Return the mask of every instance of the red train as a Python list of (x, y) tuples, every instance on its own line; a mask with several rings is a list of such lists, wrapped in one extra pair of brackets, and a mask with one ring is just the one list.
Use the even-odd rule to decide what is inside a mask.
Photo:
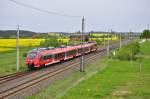
[(58, 48), (51, 48), (53, 47), (45, 48), (40, 48), (34, 49), (28, 52), (30, 53), (27, 54), (26, 61), (26, 65), (27, 65), (29, 69), (33, 69), (43, 67), (47, 65), (48, 65), (62, 61), (76, 57), (96, 50), (96, 42), (90, 42), (86, 43), (82, 45), (67, 46), (63, 46)]

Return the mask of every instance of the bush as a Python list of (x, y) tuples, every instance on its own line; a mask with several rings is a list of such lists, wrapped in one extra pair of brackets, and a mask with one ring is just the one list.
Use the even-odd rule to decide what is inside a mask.
[(97, 45), (101, 45), (102, 43), (102, 41), (101, 40), (96, 40), (97, 44)]
[(125, 46), (118, 50), (116, 54), (116, 58), (120, 59), (121, 60), (133, 60), (137, 58), (135, 56), (138, 52), (139, 54), (139, 50), (140, 48), (139, 43), (135, 42), (136, 43), (132, 43)]
[(150, 39), (150, 30), (146, 29), (145, 29), (141, 35), (141, 36), (139, 37), (144, 38), (147, 40), (149, 37)]
[(27, 52), (25, 52), (24, 54), (23, 52), (23, 57), (26, 57), (27, 56)]
[(59, 38), (56, 36), (49, 36), (49, 37), (45, 39), (46, 40), (40, 43), (40, 46), (45, 47), (50, 47), (48, 46), (56, 47), (60, 46), (62, 43), (57, 40)]

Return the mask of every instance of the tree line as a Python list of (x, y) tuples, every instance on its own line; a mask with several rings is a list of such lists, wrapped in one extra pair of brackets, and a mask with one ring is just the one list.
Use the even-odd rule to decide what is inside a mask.
[(142, 33), (140, 37), (141, 38), (146, 39), (146, 40), (150, 38), (150, 30), (146, 29), (142, 32)]

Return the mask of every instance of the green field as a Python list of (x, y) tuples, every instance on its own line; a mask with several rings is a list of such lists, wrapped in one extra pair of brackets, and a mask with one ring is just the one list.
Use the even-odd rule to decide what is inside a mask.
[[(0, 63), (1, 61), (0, 68), (0, 76), (12, 73), (15, 73), (16, 71), (16, 39), (0, 39)], [(20, 48), (20, 59), (19, 57), (20, 63), (20, 70), (18, 71), (23, 71), (27, 70), (27, 68), (25, 64), (25, 55), (30, 49), (42, 46), (44, 47), (46, 45), (41, 45), (39, 44), (43, 41), (45, 41), (45, 39), (20, 39), (20, 44), (19, 42)], [(72, 45), (70, 44), (78, 44), (81, 42), (79, 41), (69, 41), (69, 38), (59, 38), (58, 41), (65, 42), (70, 42), (66, 44)], [(110, 44), (115, 42), (117, 41), (112, 41), (114, 42), (110, 42)]]
[(99, 72), (95, 75), (87, 80), (85, 80), (80, 83), (75, 87), (68, 91), (62, 98), (63, 99), (78, 99), (76, 98), (85, 99), (97, 99), (101, 98), (106, 99), (149, 99), (150, 97), (150, 53), (150, 46), (150, 42), (146, 42), (141, 45), (142, 61), (142, 65), (140, 69), (140, 64), (138, 60), (136, 61), (130, 62), (126, 61), (112, 60), (109, 62), (107, 68), (105, 68), (105, 70)]
[[(16, 69), (16, 39), (0, 39), (0, 63), (1, 61), (0, 66), (0, 76), (13, 73), (17, 72)], [(19, 71), (25, 71), (27, 70), (27, 66), (25, 64), (26, 53), (30, 50), (34, 48), (40, 47), (40, 42), (45, 40), (43, 39), (20, 39), (20, 44), (19, 42), (20, 48), (20, 55), (19, 62), (20, 60), (19, 65), (20, 63), (19, 68), (20, 68)], [(66, 42), (69, 40), (67, 39), (58, 39), (61, 40), (64, 42)]]
[[(4, 75), (14, 73), (16, 72), (16, 50), (14, 50), (10, 51), (0, 52), (0, 75)], [(21, 47), (20, 50), (20, 59), (19, 57), (20, 63), (19, 61), (20, 65), (20, 71), (24, 71), (28, 69), (27, 68), (25, 64), (25, 57), (27, 52), (31, 49), (33, 48), (27, 47)]]
[[(52, 99), (59, 98), (65, 94), (69, 89), (76, 85), (81, 81), (84, 79), (87, 79), (92, 76), (98, 72), (98, 70), (102, 70), (106, 67), (105, 64), (107, 62), (106, 59), (101, 60), (99, 59), (97, 60), (93, 63), (89, 63), (88, 66), (87, 64), (85, 69), (86, 72), (82, 73), (80, 71), (70, 74), (70, 76), (68, 76), (60, 80), (55, 81), (54, 83), (49, 86), (48, 87), (48, 88), (41, 91), (41, 92), (28, 97), (28, 99), (36, 99), (34, 98), (41, 99)], [(98, 66), (99, 62), (101, 62), (104, 64), (99, 65)], [(86, 73), (87, 72), (88, 72), (88, 74)]]
[[(30, 97), (27, 98), (31, 99), (35, 99), (35, 98), (39, 99), (43, 98), (47, 99), (51, 98), (72, 99), (150, 99), (150, 48), (150, 42), (146, 42), (142, 44), (141, 45), (141, 51), (138, 56), (139, 58), (140, 56), (140, 62), (138, 58), (136, 61), (123, 61), (111, 59), (98, 60), (93, 63), (89, 64), (86, 67), (86, 72), (84, 73), (77, 72), (67, 77), (62, 80), (57, 81), (52, 85), (51, 85), (46, 89), (45, 89), (39, 93), (34, 95)], [(140, 63), (141, 61), (142, 65), (140, 67)]]
[[(0, 63), (1, 61), (0, 66), (0, 76), (13, 73), (17, 72), (16, 69), (16, 49), (17, 48), (13, 47), (13, 50), (8, 50), (10, 51), (6, 50), (8, 51), (0, 51)], [(19, 62), (20, 60), (19, 65), (20, 63), (19, 68), (20, 68), (19, 71), (25, 71), (27, 70), (27, 66), (25, 65), (25, 61), (26, 55), (28, 51), (34, 48), (38, 48), (36, 47), (31, 46), (27, 47), (20, 47), (20, 52), (19, 50), (20, 54), (19, 57), (20, 55)]]

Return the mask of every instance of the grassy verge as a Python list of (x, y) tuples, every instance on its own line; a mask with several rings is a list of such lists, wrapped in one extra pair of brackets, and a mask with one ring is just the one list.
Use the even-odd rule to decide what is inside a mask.
[[(87, 65), (86, 66), (86, 72), (82, 73), (78, 71), (79, 72), (72, 73), (72, 74), (68, 76), (63, 79), (55, 81), (54, 83), (49, 86), (47, 87), (49, 88), (44, 89), (40, 92), (31, 96), (28, 97), (28, 99), (36, 99), (34, 98), (40, 99), (44, 98), (45, 99), (53, 99), (62, 97), (68, 90), (71, 90), (69, 89), (75, 86), (82, 81), (89, 78), (90, 77), (94, 75), (99, 71), (97, 70), (102, 70), (106, 67), (105, 63), (107, 62), (106, 59), (101, 60), (99, 59), (97, 60), (93, 63), (91, 63)], [(99, 62), (101, 62), (104, 64), (99, 64)]]
[(150, 42), (146, 42), (142, 44), (141, 45), (141, 51), (143, 54), (141, 68), (140, 65), (139, 60), (131, 62), (125, 61), (113, 60), (109, 61), (108, 65), (104, 70), (99, 72), (90, 78), (81, 82), (75, 87), (74, 87), (65, 94), (62, 98), (63, 99), (102, 99), (100, 98), (107, 99), (149, 99), (150, 97), (150, 73), (150, 65), (149, 67), (150, 62), (150, 58), (144, 56), (150, 55), (150, 46)]
[[(149, 88), (150, 90), (150, 83), (149, 85), (150, 80), (150, 76), (149, 72), (150, 68), (149, 66), (150, 62), (147, 60), (144, 61), (145, 63), (143, 67), (142, 68), (141, 73), (140, 70), (139, 65), (137, 62), (133, 62), (132, 67), (131, 64), (129, 62), (125, 61), (124, 62), (116, 60), (113, 60), (109, 62), (108, 65), (103, 71), (99, 72), (90, 78), (81, 82), (75, 87), (74, 87), (65, 94), (62, 98), (63, 99), (78, 99), (76, 98), (85, 99), (99, 99), (103, 98), (110, 99), (113, 97), (115, 97), (112, 99), (116, 99), (118, 97), (122, 97), (130, 99), (134, 99), (129, 97), (137, 97), (136, 99), (148, 99), (150, 93)], [(130, 84), (130, 88), (127, 90), (122, 89), (122, 86), (126, 86), (127, 85)], [(109, 96), (109, 98), (107, 97), (105, 96)], [(134, 85), (136, 86), (131, 86)], [(119, 91), (121, 92), (118, 92)]]
[[(149, 99), (150, 97), (150, 68), (149, 63), (150, 65), (150, 57), (146, 57), (150, 55), (150, 46), (150, 42), (146, 42), (142, 44), (141, 45), (141, 49), (142, 57), (140, 61), (138, 60), (132, 62), (109, 59), (98, 60), (93, 63), (88, 64), (86, 68), (86, 72), (84, 73), (77, 72), (70, 75), (62, 80), (59, 80), (55, 82), (46, 89), (45, 89), (40, 92), (29, 97), (27, 98), (30, 99), (36, 99), (34, 98), (40, 99), (44, 98), (45, 99), (53, 99), (57, 98), (66, 99)], [(140, 67), (140, 63), (141, 61), (142, 65)]]
[[(16, 50), (14, 50), (10, 51), (0, 52), (0, 63), (1, 61), (0, 66), (0, 75), (4, 75), (12, 73), (15, 73), (16, 71)], [(25, 53), (26, 53), (32, 48), (27, 47), (23, 47), (21, 48), (20, 49), (20, 71), (24, 71), (28, 69), (27, 68), (25, 64)]]
[(146, 59), (142, 62), (144, 62), (142, 69), (140, 71), (140, 67), (138, 70), (138, 64), (131, 68), (132, 69), (136, 69), (131, 71), (130, 76), (128, 76), (127, 76), (128, 78), (124, 77), (124, 79), (129, 79), (129, 77), (130, 77), (130, 80), (127, 80), (127, 82), (123, 82), (123, 84), (119, 85), (117, 85), (115, 89), (113, 89), (110, 93), (109, 91), (108, 95), (103, 97), (103, 99), (150, 99), (150, 89), (149, 91), (150, 87), (150, 69), (149, 65), (150, 63), (148, 59)]
[(149, 42), (145, 42), (141, 44), (141, 53), (144, 55), (150, 55), (150, 40)]

